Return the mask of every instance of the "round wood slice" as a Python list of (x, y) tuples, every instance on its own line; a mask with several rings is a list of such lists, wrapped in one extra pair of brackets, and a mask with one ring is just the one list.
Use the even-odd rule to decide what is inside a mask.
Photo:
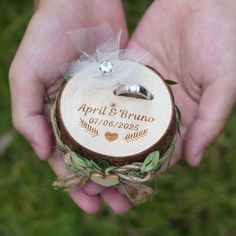
[(122, 165), (144, 160), (151, 152), (159, 150), (162, 155), (168, 148), (173, 140), (176, 130), (176, 122), (174, 100), (171, 92), (159, 74), (152, 69), (136, 62), (130, 61), (119, 60), (113, 62), (115, 72), (116, 66), (122, 66), (122, 63), (132, 66), (137, 63), (135, 72), (132, 76), (135, 83), (144, 87), (154, 96), (152, 100), (141, 99), (134, 96), (118, 96), (113, 93), (117, 89), (118, 85), (103, 87), (95, 86), (93, 81), (87, 77), (89, 72), (87, 68), (83, 70), (67, 82), (60, 92), (56, 102), (56, 115), (63, 142), (76, 152), (85, 157), (97, 161), (106, 160), (115, 165)]

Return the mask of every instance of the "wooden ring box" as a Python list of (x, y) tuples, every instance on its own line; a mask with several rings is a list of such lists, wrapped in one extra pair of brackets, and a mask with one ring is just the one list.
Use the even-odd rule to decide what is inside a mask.
[[(118, 88), (118, 84), (106, 87), (101, 87), (94, 85), (92, 81), (88, 78), (88, 74), (87, 68), (81, 71), (74, 77), (67, 81), (61, 90), (56, 100), (56, 116), (62, 139), (64, 143), (72, 150), (84, 157), (98, 162), (102, 160), (107, 160), (110, 164), (120, 166), (131, 163), (143, 161), (150, 153), (158, 150), (162, 156), (173, 141), (176, 133), (176, 121), (175, 108), (173, 96), (171, 91), (160, 74), (149, 67), (142, 64), (138, 64), (135, 71), (132, 75), (136, 84), (140, 85), (147, 89), (153, 96), (153, 100), (142, 99), (131, 96), (115, 96), (114, 91)], [(114, 65), (125, 63), (138, 63), (133, 61), (117, 60)]]

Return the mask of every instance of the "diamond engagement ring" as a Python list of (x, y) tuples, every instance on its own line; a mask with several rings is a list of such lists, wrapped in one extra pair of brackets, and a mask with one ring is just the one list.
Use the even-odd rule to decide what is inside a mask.
[(148, 100), (152, 100), (154, 98), (153, 96), (147, 89), (140, 85), (134, 84), (127, 84), (125, 85), (121, 85), (116, 89), (114, 90), (114, 94), (118, 96), (123, 96), (139, 98)]
[(102, 62), (100, 65), (99, 69), (103, 74), (104, 75), (107, 73), (111, 73), (113, 69), (113, 63), (112, 63), (108, 61), (104, 61), (106, 62)]

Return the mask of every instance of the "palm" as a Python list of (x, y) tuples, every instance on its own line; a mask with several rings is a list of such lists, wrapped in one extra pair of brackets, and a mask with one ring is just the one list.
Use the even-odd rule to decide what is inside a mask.
[(236, 22), (236, 14), (231, 10), (232, 6), (228, 6), (216, 5), (212, 6), (206, 2), (193, 4), (192, 0), (191, 5), (180, 3), (177, 1), (155, 1), (143, 18), (130, 41), (129, 47), (132, 47), (152, 51), (153, 55), (151, 64), (166, 78), (176, 80), (179, 84), (173, 88), (175, 99), (181, 111), (182, 115), (181, 129), (182, 137), (178, 139), (178, 143), (177, 148), (173, 162), (175, 162), (184, 154), (190, 164), (195, 165), (199, 163), (203, 153), (207, 147), (220, 133), (232, 107), (235, 100), (235, 84), (234, 80), (236, 59), (235, 52), (236, 48), (235, 44), (236, 34), (235, 26)]

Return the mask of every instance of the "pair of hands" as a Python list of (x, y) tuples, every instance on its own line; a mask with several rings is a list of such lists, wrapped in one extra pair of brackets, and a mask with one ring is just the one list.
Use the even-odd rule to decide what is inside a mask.
[[(179, 85), (172, 87), (176, 102), (182, 113), (181, 131), (182, 135), (177, 141), (177, 147), (172, 160), (172, 165), (184, 155), (190, 165), (195, 166), (199, 164), (206, 149), (221, 132), (235, 102), (236, 98), (236, 4), (234, 0), (208, 0), (155, 0), (144, 15), (131, 38), (128, 40), (127, 28), (122, 7), (121, 0), (73, 0), (69, 2), (65, 0), (41, 0), (37, 2), (36, 10), (29, 24), (24, 37), (13, 61), (9, 73), (12, 102), (13, 123), (16, 129), (26, 137), (33, 147), (40, 159), (47, 160), (57, 175), (64, 175), (68, 173), (60, 156), (54, 148), (54, 141), (49, 119), (49, 111), (44, 101), (44, 95), (54, 96), (62, 79), (59, 67), (79, 55), (65, 33), (79, 28), (100, 25), (108, 21), (115, 31), (122, 28), (122, 47), (134, 48), (138, 50), (152, 51), (151, 65), (159, 71), (165, 78), (177, 81)], [(117, 188), (106, 188), (99, 186), (92, 182), (88, 182), (83, 189), (69, 194), (77, 205), (87, 213), (95, 213), (100, 209), (101, 198), (105, 201), (116, 214), (123, 214), (129, 210), (130, 202)]]

